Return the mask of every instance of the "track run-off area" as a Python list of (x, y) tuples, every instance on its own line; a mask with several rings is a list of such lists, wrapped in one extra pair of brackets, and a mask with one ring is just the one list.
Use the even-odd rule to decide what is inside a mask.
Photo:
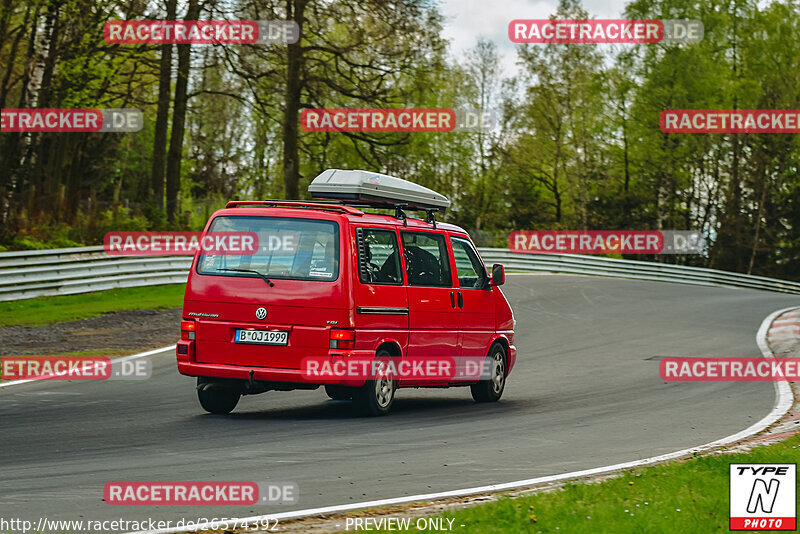
[[(13, 517), (36, 521), (40, 518), (73, 520), (154, 519), (196, 521), (200, 518), (247, 517), (449, 491), (575, 472), (663, 455), (712, 442), (745, 430), (775, 410), (777, 389), (772, 382), (665, 382), (659, 378), (659, 359), (666, 356), (761, 357), (756, 335), (765, 318), (776, 310), (800, 305), (800, 296), (760, 291), (578, 276), (509, 274), (503, 290), (515, 311), (518, 359), (499, 404), (475, 404), (466, 388), (399, 391), (392, 412), (384, 418), (362, 418), (353, 413), (348, 402), (329, 400), (323, 391), (272, 392), (242, 399), (230, 416), (206, 415), (197, 402), (194, 379), (178, 375), (172, 350), (151, 355), (153, 376), (145, 381), (43, 381), (0, 387), (1, 462), (0, 507)], [(103, 487), (108, 481), (253, 481), (296, 482), (299, 487), (299, 502), (285, 506), (112, 506), (103, 502)]]

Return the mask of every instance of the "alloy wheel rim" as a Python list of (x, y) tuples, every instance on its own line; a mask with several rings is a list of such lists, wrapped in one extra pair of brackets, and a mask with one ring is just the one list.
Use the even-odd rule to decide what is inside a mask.
[(492, 366), (492, 373), (491, 378), (492, 388), (495, 394), (499, 394), (503, 388), (505, 376), (504, 369), (504, 364), (502, 355), (500, 352), (496, 352), (493, 357)]
[(375, 381), (376, 388), (375, 391), (377, 404), (381, 407), (385, 407), (389, 405), (393, 397), (394, 387), (393, 380), (383, 377)]

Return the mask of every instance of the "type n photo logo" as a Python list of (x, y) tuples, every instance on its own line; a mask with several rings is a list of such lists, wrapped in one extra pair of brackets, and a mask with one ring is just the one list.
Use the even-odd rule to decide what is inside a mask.
[(730, 530), (759, 530), (794, 531), (797, 526), (796, 499), (796, 464), (730, 464), (729, 471), (730, 505)]

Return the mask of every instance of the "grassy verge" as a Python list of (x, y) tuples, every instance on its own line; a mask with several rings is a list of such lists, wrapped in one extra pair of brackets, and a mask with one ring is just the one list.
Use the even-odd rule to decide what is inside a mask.
[(33, 326), (49, 324), (54, 322), (69, 321), (98, 316), (111, 311), (139, 309), (167, 309), (182, 306), (185, 284), (170, 284), (168, 285), (126, 288), (73, 295), (35, 298), (8, 302), (0, 302), (0, 327), (12, 325)]
[(633, 470), (599, 483), (572, 483), (557, 491), (512, 499), (505, 497), (496, 502), (443, 514), (444, 518), (453, 519), (454, 530), (465, 532), (498, 533), (621, 533), (636, 532), (659, 533), (692, 532), (728, 532), (729, 492), (728, 470), (731, 463), (796, 463), (800, 457), (800, 433), (780, 443), (756, 448), (747, 453), (699, 457), (684, 461)]

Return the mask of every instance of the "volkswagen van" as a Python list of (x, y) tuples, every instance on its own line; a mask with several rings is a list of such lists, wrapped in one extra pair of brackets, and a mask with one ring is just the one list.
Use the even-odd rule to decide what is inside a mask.
[[(206, 232), (252, 232), (259, 237), (254, 254), (195, 254), (185, 293), (181, 337), (176, 348), (179, 373), (196, 378), (200, 404), (209, 413), (224, 414), (234, 409), (242, 396), (266, 392), (324, 388), (329, 398), (350, 401), (365, 415), (381, 415), (389, 412), (399, 388), (468, 386), (476, 402), (498, 401), (516, 360), (513, 311), (500, 288), (505, 278), (503, 266), (496, 263), (489, 274), (469, 235), (459, 227), (437, 221), (435, 215), (447, 209), (450, 200), (432, 190), (395, 177), (363, 171), (327, 169), (308, 186), (314, 201), (232, 201), (212, 215), (205, 228)], [(405, 212), (424, 212), (425, 218), (410, 218)]]

